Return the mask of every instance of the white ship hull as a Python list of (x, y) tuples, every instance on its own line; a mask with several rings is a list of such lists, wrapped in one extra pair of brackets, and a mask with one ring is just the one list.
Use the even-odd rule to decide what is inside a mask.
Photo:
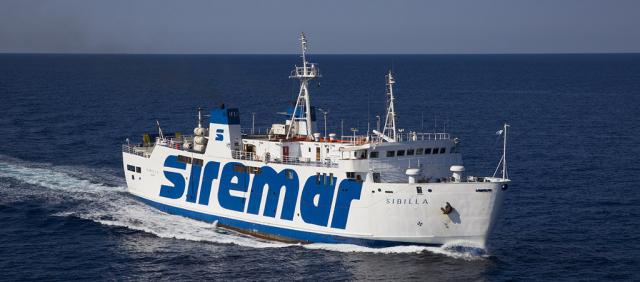
[[(304, 166), (230, 159), (213, 158), (200, 154), (156, 145), (151, 156), (146, 157), (123, 152), (123, 161), (129, 192), (148, 204), (166, 212), (209, 222), (217, 222), (221, 226), (277, 240), (300, 242), (349, 243), (370, 246), (384, 246), (410, 244), (440, 245), (460, 241), (484, 248), (488, 236), (499, 212), (506, 184), (502, 179), (490, 179), (494, 182), (426, 183), (379, 183), (341, 179), (345, 171), (332, 167)], [(283, 187), (277, 191), (266, 185), (261, 194), (253, 183), (257, 175), (248, 173), (247, 183), (236, 184), (243, 181), (236, 177), (228, 181), (237, 188), (220, 190), (223, 169), (229, 162), (251, 167), (258, 167), (264, 170), (271, 168), (276, 172), (292, 168), (298, 179), (296, 194)], [(210, 163), (220, 163), (214, 177), (192, 170), (193, 164), (185, 164), (184, 169), (176, 169), (164, 166), (167, 157), (180, 155), (203, 160), (203, 167)], [(161, 196), (161, 187), (176, 187), (164, 172), (176, 173), (184, 179), (183, 192), (176, 199)], [(325, 189), (332, 190), (310, 198), (305, 191), (319, 188), (306, 182), (316, 180), (318, 173), (339, 176), (333, 181), (327, 180)], [(351, 196), (350, 206), (344, 200), (338, 203), (342, 181), (349, 181), (361, 186), (359, 193)], [(267, 199), (269, 193), (278, 193), (276, 210), (266, 211), (274, 208), (274, 200)], [(448, 201), (454, 210), (445, 215), (441, 209)], [(210, 193), (203, 192), (203, 185), (210, 180)], [(287, 219), (282, 210), (290, 214), (293, 207), (292, 218)], [(137, 167), (139, 172), (127, 170), (127, 166)], [(291, 199), (284, 199), (295, 194), (295, 206)], [(230, 199), (238, 202), (230, 204)], [(319, 219), (315, 217), (327, 213)], [(259, 208), (256, 213), (256, 202)]]

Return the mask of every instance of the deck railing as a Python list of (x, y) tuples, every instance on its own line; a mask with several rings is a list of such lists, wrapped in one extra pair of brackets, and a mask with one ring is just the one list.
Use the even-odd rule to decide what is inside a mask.
[(141, 145), (123, 144), (122, 147), (122, 152), (123, 152), (140, 156), (148, 158), (150, 157), (150, 155), (145, 153), (145, 152), (140, 150), (136, 150), (136, 147), (141, 147)]
[(297, 157), (291, 157), (275, 158), (267, 156), (261, 157), (252, 152), (240, 151), (232, 151), (232, 157), (235, 159), (255, 161), (262, 161), (271, 163), (275, 163), (295, 165), (309, 166), (326, 167), (336, 167), (339, 165), (330, 160), (320, 161), (314, 161), (301, 159)]
[(399, 133), (397, 134), (397, 138), (399, 142), (408, 141), (414, 141), (435, 140), (446, 140), (450, 139), (450, 134), (448, 133), (425, 133), (413, 132), (410, 132), (406, 133)]

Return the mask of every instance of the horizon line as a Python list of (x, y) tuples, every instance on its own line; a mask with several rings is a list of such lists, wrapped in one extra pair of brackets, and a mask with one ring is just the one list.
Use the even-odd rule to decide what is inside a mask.
[[(623, 51), (621, 52), (531, 52), (495, 53), (409, 53), (308, 53), (308, 55), (320, 55), (324, 56), (328, 55), (343, 56), (379, 56), (383, 55), (406, 56), (414, 56), (418, 55), (435, 56), (444, 55), (442, 56), (453, 55), (627, 55), (640, 54), (640, 51), (629, 52)], [(253, 56), (257, 55), (262, 56), (276, 56), (299, 55), (301, 53), (159, 53), (119, 52), (0, 52), (0, 55), (153, 55), (188, 56), (192, 55), (197, 56), (223, 55), (228, 56)]]

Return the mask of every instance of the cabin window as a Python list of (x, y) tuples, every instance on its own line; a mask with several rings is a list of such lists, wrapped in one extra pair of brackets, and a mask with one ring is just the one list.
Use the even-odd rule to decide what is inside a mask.
[(408, 157), (409, 156), (414, 155), (414, 149), (408, 149), (406, 153)]
[(438, 148), (433, 148), (432, 153), (434, 154), (438, 154), (439, 150)]
[(141, 173), (141, 167), (137, 167), (135, 168), (136, 172), (137, 173)]
[(177, 160), (182, 163), (189, 164), (191, 163), (191, 158), (189, 157), (184, 156), (180, 155), (178, 155)]
[(446, 150), (446, 148), (442, 147), (444, 148), (440, 148), (440, 154), (444, 154)]
[(355, 177), (355, 172), (346, 172), (346, 177), (350, 179), (354, 179)]
[(386, 157), (394, 157), (395, 155), (395, 151), (387, 151), (386, 153)]
[(380, 183), (380, 173), (376, 173), (378, 172), (372, 174), (373, 180), (376, 183)]
[(431, 150), (432, 152), (431, 148), (425, 148), (425, 155), (430, 154), (431, 154)]
[(201, 159), (193, 158), (192, 160), (194, 165), (203, 166), (203, 160)]
[(405, 150), (398, 150), (397, 152), (397, 156), (400, 157), (405, 155)]
[(327, 182), (327, 177), (326, 173), (323, 173), (322, 176), (322, 185), (327, 185), (328, 181)]
[(131, 165), (127, 165), (127, 170), (130, 171), (135, 172), (135, 166)]
[(334, 180), (333, 173), (330, 173), (329, 176), (329, 185), (333, 186), (334, 184)]
[(379, 156), (379, 152), (370, 152), (370, 158), (378, 158)]
[(248, 169), (249, 173), (254, 174), (260, 174), (261, 170), (259, 167), (248, 167)]
[(290, 180), (294, 179), (294, 175), (292, 170), (285, 170), (285, 174), (286, 178)]
[(422, 148), (417, 148), (415, 154), (418, 155), (423, 155), (424, 151), (424, 149)]
[(245, 167), (243, 165), (239, 164), (235, 164), (233, 168), (233, 171), (239, 173), (245, 173)]
[(308, 152), (311, 152), (311, 148), (308, 148)]
[(317, 173), (316, 174), (316, 183), (318, 186), (321, 182), (320, 176), (321, 177), (319, 172)]

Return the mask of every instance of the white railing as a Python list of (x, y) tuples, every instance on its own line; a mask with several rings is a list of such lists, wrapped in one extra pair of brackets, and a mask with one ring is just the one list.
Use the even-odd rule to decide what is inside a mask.
[(250, 135), (268, 135), (271, 129), (271, 127), (264, 127), (262, 128), (241, 128), (241, 134)]
[[(446, 140), (450, 139), (450, 133), (429, 133), (409, 132), (407, 133), (398, 133), (396, 136), (396, 141), (399, 142), (421, 141), (430, 140)], [(383, 139), (381, 137), (374, 135), (367, 136), (365, 135), (346, 135), (339, 138), (344, 142), (354, 144), (377, 143), (383, 142)]]
[(299, 157), (292, 157), (274, 158), (267, 156), (261, 157), (252, 152), (238, 151), (232, 151), (232, 157), (235, 159), (255, 161), (263, 161), (267, 162), (276, 163), (307, 166), (328, 167), (336, 167), (339, 165), (328, 160), (322, 161), (301, 160)]
[(448, 133), (425, 133), (413, 132), (409, 132), (407, 133), (398, 133), (397, 136), (398, 142), (409, 141), (414, 141), (435, 140), (446, 140), (450, 139), (450, 134)]
[(142, 147), (138, 145), (124, 144), (122, 146), (122, 152), (123, 152), (140, 156), (148, 158), (150, 157), (150, 155), (141, 150), (137, 150), (136, 147)]
[(306, 72), (304, 67), (300, 67), (296, 66), (294, 70), (291, 73), (290, 78), (299, 77), (321, 77), (319, 70), (318, 65), (314, 63), (307, 63)]

